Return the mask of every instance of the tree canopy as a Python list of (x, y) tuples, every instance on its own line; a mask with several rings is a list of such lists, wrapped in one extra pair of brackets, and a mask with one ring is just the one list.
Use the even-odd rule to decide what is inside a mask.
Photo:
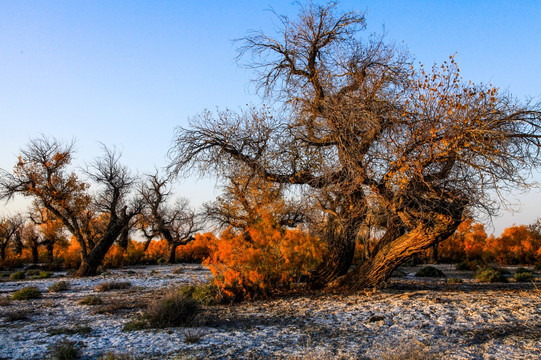
[[(248, 109), (239, 113), (231, 111), (205, 112), (193, 118), (189, 127), (177, 129), (170, 168), (177, 173), (193, 170), (224, 176), (246, 168), (263, 181), (299, 188), (304, 197), (317, 205), (325, 240), (329, 247), (328, 257), (313, 275), (313, 286), (331, 285), (352, 290), (381, 284), (401, 262), (451, 235), (463, 219), (465, 213), (475, 209), (494, 215), (501, 201), (494, 195), (506, 190), (528, 186), (528, 174), (540, 164), (541, 115), (539, 104), (518, 101), (512, 95), (491, 86), (463, 81), (453, 57), (429, 70), (416, 66), (407, 53), (385, 42), (383, 37), (360, 37), (365, 25), (364, 14), (356, 12), (341, 13), (335, 3), (320, 6), (311, 4), (301, 7), (296, 20), (278, 16), (282, 28), (273, 36), (255, 30), (239, 41), (239, 58), (255, 71), (255, 81), (262, 95), (272, 106)], [(372, 254), (357, 268), (349, 272), (356, 240), (367, 223), (375, 218), (381, 230), (373, 240)]]

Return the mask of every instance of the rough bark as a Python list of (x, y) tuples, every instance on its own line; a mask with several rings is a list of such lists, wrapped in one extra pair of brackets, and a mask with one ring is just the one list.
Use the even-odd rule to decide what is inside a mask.
[(39, 262), (39, 258), (38, 245), (36, 244), (31, 246), (32, 262), (34, 264), (40, 263)]
[(318, 267), (315, 271), (311, 279), (311, 288), (318, 289), (333, 281), (339, 277), (347, 273), (352, 263), (355, 249), (355, 238), (347, 235), (350, 232), (344, 232), (333, 238), (328, 240), (329, 251), (323, 262)]
[(75, 277), (79, 277), (92, 276), (97, 274), (97, 270), (103, 259), (112, 245), (119, 236), (124, 226), (124, 223), (130, 220), (124, 219), (117, 219), (111, 222), (105, 234), (88, 255), (83, 259)]
[(448, 217), (438, 216), (431, 224), (421, 224), (412, 230), (398, 237), (381, 247), (374, 255), (371, 259), (368, 259), (357, 268), (344, 275), (329, 285), (330, 289), (345, 291), (357, 291), (366, 288), (376, 287), (380, 286), (386, 282), (393, 271), (402, 263), (418, 253), (429, 248), (439, 241), (448, 237), (454, 232), (460, 223), (462, 217), (456, 217), (452, 218)]
[(173, 243), (170, 244), (168, 263), (170, 264), (174, 264), (176, 261), (176, 251), (177, 245)]
[(47, 253), (47, 258), (49, 263), (53, 263), (54, 261), (54, 243), (47, 243), (46, 247)]

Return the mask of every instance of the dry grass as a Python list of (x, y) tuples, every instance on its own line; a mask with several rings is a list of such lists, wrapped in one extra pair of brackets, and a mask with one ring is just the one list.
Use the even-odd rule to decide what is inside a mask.
[(114, 290), (119, 290), (126, 289), (132, 286), (130, 282), (113, 281), (111, 282), (105, 282), (100, 284), (96, 286), (95, 291), (100, 292), (104, 292)]
[(377, 354), (373, 359), (384, 360), (434, 360), (442, 358), (440, 357), (427, 346), (417, 340), (411, 339), (394, 339), (394, 341), (390, 340), (382, 344), (376, 344), (375, 349)]
[(62, 292), (68, 290), (70, 286), (69, 282), (63, 280), (53, 283), (50, 287), (49, 285), (48, 291), (53, 293), (56, 292)]
[(78, 302), (79, 305), (99, 305), (103, 304), (103, 300), (99, 297), (95, 296), (87, 296)]
[(15, 311), (10, 311), (4, 314), (5, 320), (8, 322), (29, 320), (29, 318), (32, 313), (31, 311), (25, 310), (13, 310)]
[(200, 306), (197, 301), (190, 297), (179, 293), (178, 289), (173, 289), (166, 293), (165, 297), (161, 299), (153, 301), (149, 305), (146, 313), (150, 326), (158, 328), (181, 326), (187, 326), (192, 325), (196, 317), (200, 311)]

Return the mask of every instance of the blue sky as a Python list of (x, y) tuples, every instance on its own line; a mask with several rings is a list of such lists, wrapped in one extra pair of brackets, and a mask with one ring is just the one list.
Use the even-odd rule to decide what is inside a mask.
[[(0, 1), (0, 131), (1, 137), (0, 168), (11, 170), (19, 150), (29, 139), (43, 134), (66, 140), (77, 139), (77, 164), (91, 161), (100, 151), (100, 142), (118, 147), (123, 153), (124, 162), (135, 171), (143, 173), (166, 164), (166, 154), (171, 145), (175, 126), (187, 124), (188, 119), (205, 109), (224, 108), (239, 109), (246, 104), (260, 102), (248, 84), (252, 74), (234, 63), (235, 45), (232, 40), (241, 37), (251, 28), (272, 32), (274, 18), (268, 9), (294, 17), (298, 7), (291, 1), (42, 1)], [(389, 40), (406, 47), (421, 62), (429, 66), (455, 53), (464, 79), (494, 84), (523, 99), (528, 96), (541, 99), (541, 1), (433, 1), (398, 0), (394, 1), (342, 1), (340, 7), (345, 10), (365, 11), (368, 27), (366, 34), (385, 31)], [(507, 213), (494, 221), (496, 234), (513, 223), (530, 223), (541, 214), (537, 205), (541, 200), (539, 189), (517, 197), (522, 203), (522, 212), (513, 216)], [(179, 195), (191, 198), (194, 205), (217, 196), (212, 180), (185, 179), (178, 188)], [(17, 202), (9, 205), (0, 204), (0, 214), (15, 211), (23, 205)]]

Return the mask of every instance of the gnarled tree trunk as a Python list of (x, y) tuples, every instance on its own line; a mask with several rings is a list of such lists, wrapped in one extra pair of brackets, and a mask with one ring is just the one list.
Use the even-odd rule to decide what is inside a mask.
[(440, 215), (434, 216), (428, 224), (424, 223), (417, 225), (414, 229), (399, 236), (377, 248), (372, 257), (361, 264), (358, 268), (354, 269), (334, 282), (329, 284), (329, 288), (344, 291), (356, 291), (365, 288), (377, 287), (383, 284), (390, 276), (393, 270), (395, 269), (402, 263), (418, 253), (449, 237), (456, 229), (461, 221), (461, 217), (457, 213), (455, 217)]
[(75, 275), (77, 277), (92, 276), (97, 274), (97, 270), (108, 251), (114, 243), (121, 233), (126, 221), (130, 221), (125, 217), (113, 219), (109, 225), (104, 235), (98, 243), (94, 247), (87, 256), (83, 258), (81, 265)]
[(174, 264), (176, 261), (176, 249), (178, 245), (175, 243), (170, 243), (169, 255), (168, 262), (170, 264)]

